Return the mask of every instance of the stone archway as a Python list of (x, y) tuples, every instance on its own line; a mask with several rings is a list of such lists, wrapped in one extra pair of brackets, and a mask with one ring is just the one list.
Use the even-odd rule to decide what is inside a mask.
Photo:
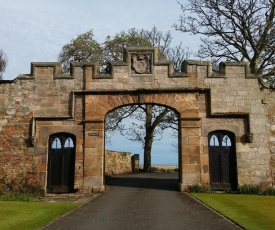
[(85, 154), (84, 163), (85, 167), (84, 174), (84, 188), (95, 191), (104, 189), (104, 124), (104, 120), (107, 113), (117, 107), (133, 104), (142, 104), (146, 103), (162, 105), (171, 108), (179, 114), (179, 166), (180, 182), (179, 187), (182, 191), (187, 185), (200, 182), (200, 164), (199, 160), (200, 148), (200, 141), (199, 137), (201, 132), (198, 103), (199, 99), (204, 94), (194, 91), (189, 92), (183, 91), (174, 92), (172, 91), (166, 91), (156, 92), (148, 90), (143, 91), (121, 92), (106, 92), (96, 93), (88, 92), (85, 96)]
[(209, 164), (208, 133), (222, 129), (234, 132), (236, 144), (237, 178), (238, 185), (248, 184), (269, 186), (274, 184), (274, 101), (274, 95), (272, 89), (266, 89), (264, 84), (259, 84), (259, 77), (250, 73), (248, 63), (236, 63), (226, 62), (220, 63), (220, 68), (218, 72), (212, 72), (212, 63), (199, 61), (183, 61), (181, 72), (174, 72), (172, 62), (168, 61), (158, 61), (157, 48), (128, 47), (124, 50), (123, 61), (111, 63), (109, 73), (100, 73), (98, 63), (71, 63), (71, 74), (62, 74), (60, 63), (52, 62), (32, 62), (30, 74), (21, 74), (15, 79), (11, 81), (4, 80), (0, 82), (2, 96), (5, 100), (1, 100), (1, 133), (2, 147), (0, 159), (0, 168), (9, 175), (18, 172), (23, 172), (31, 178), (40, 182), (46, 191), (47, 171), (48, 138), (52, 133), (63, 132), (74, 134), (76, 138), (75, 178), (74, 187), (84, 193), (103, 190), (104, 186), (103, 174), (104, 140), (104, 118), (107, 112), (116, 107), (131, 104), (151, 103), (167, 106), (179, 113), (179, 142), (180, 190), (184, 190), (187, 186), (196, 184), (210, 185)]
[[(30, 173), (35, 173), (45, 183), (47, 173), (46, 164), (47, 144), (46, 139), (49, 135), (58, 131), (75, 133), (76, 137), (75, 181), (74, 189), (78, 189), (85, 193), (95, 192), (104, 190), (104, 118), (108, 112), (117, 107), (133, 104), (157, 104), (169, 107), (179, 114), (179, 158), (180, 178), (179, 189), (184, 190), (190, 185), (198, 184), (205, 185), (210, 185), (209, 164), (209, 156), (207, 136), (210, 131), (217, 130), (221, 127), (236, 134), (236, 154), (246, 159), (245, 154), (250, 154), (251, 150), (250, 145), (253, 141), (253, 132), (257, 131), (262, 140), (267, 140), (266, 131), (262, 127), (258, 129), (251, 125), (250, 119), (256, 119), (260, 112), (262, 118), (265, 112), (264, 104), (260, 94), (253, 94), (252, 98), (244, 96), (259, 89), (259, 85), (256, 77), (250, 76), (245, 63), (222, 63), (220, 73), (213, 73), (210, 62), (190, 61), (182, 62), (182, 72), (173, 72), (172, 62), (167, 61), (163, 62), (158, 61), (157, 48), (125, 48), (123, 61), (111, 64), (109, 73), (100, 73), (98, 63), (71, 63), (71, 75), (62, 75), (60, 63), (32, 63), (32, 75), (21, 76), (18, 80), (18, 85), (32, 80), (35, 87), (30, 90), (30, 84), (26, 83), (22, 90), (29, 93), (29, 98), (35, 98), (39, 95), (39, 102), (46, 102), (43, 106), (30, 103), (27, 111), (33, 111), (32, 127), (30, 137), (37, 163), (37, 172), (31, 168)], [(238, 181), (241, 185), (249, 179), (259, 177), (259, 175), (249, 178), (241, 169), (238, 173)], [(259, 151), (267, 154), (267, 148), (262, 146)], [(49, 85), (46, 95), (44, 89), (46, 84)], [(245, 164), (238, 163), (238, 167), (244, 168)], [(261, 119), (259, 124), (263, 125), (266, 121)], [(264, 164), (269, 167), (269, 159)], [(266, 173), (264, 168), (261, 175)], [(258, 104), (254, 104), (255, 99)], [(252, 169), (255, 164), (251, 164)]]

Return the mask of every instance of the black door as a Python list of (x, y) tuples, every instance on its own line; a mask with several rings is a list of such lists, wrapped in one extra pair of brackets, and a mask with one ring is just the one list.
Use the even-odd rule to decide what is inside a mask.
[(74, 179), (75, 157), (75, 136), (67, 133), (58, 133), (50, 136), (49, 141), (48, 165), (47, 189), (47, 193), (64, 193), (73, 192), (74, 184)]
[(235, 137), (233, 133), (225, 131), (216, 131), (210, 133), (208, 137), (209, 143), (209, 154), (210, 176), (210, 181), (212, 189), (217, 190), (226, 190), (228, 189), (233, 190), (237, 190), (237, 173), (236, 164), (235, 141)]

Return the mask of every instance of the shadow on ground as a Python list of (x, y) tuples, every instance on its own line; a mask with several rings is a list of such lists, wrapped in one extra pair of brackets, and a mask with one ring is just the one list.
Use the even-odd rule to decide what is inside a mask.
[(178, 185), (179, 181), (177, 173), (137, 173), (135, 174), (119, 175), (105, 176), (105, 185), (110, 186), (126, 187), (130, 187), (144, 189), (153, 189), (162, 190), (177, 191), (178, 189)]

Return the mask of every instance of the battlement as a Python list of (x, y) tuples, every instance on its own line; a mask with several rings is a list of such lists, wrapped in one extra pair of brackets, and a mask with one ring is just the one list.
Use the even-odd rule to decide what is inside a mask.
[(31, 69), (30, 74), (21, 74), (14, 80), (24, 80), (37, 78), (44, 79), (70, 79), (74, 78), (76, 73), (82, 72), (83, 77), (86, 77), (94, 79), (111, 79), (115, 78), (117, 73), (122, 71), (130, 77), (143, 77), (148, 78), (152, 77), (157, 78), (160, 72), (158, 69), (163, 68), (167, 78), (187, 78), (194, 75), (198, 78), (221, 78), (228, 77), (260, 78), (259, 77), (250, 73), (249, 64), (244, 62), (221, 62), (219, 66), (219, 71), (212, 71), (212, 63), (207, 61), (187, 60), (183, 61), (181, 72), (175, 72), (174, 70), (172, 61), (158, 61), (158, 48), (134, 48), (130, 47), (124, 49), (124, 56), (123, 61), (110, 63), (108, 72), (104, 73), (100, 73), (100, 65), (96, 62), (85, 62), (71, 63), (70, 74), (62, 74), (62, 65), (58, 62), (35, 62), (31, 63)]

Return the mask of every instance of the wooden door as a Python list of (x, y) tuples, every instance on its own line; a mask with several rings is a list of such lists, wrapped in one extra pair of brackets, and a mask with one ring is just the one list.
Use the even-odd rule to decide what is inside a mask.
[(236, 164), (235, 141), (235, 137), (233, 133), (225, 131), (216, 131), (210, 133), (208, 137), (209, 139), (209, 155), (210, 175), (210, 179), (211, 187), (215, 190), (237, 190), (237, 177)]
[(74, 179), (75, 157), (75, 136), (67, 133), (58, 133), (50, 136), (49, 141), (48, 165), (47, 191), (47, 192), (52, 193), (64, 193), (73, 192), (74, 188)]

